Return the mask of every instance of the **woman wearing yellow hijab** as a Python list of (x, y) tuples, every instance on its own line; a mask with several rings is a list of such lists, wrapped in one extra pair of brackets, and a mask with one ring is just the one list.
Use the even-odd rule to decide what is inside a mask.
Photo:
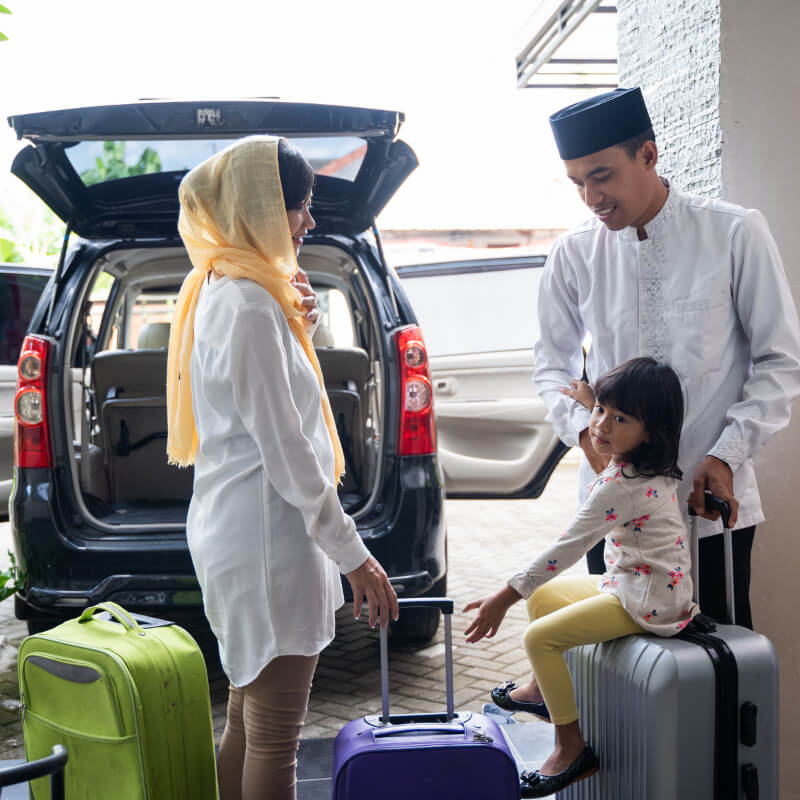
[(300, 153), (284, 140), (260, 135), (240, 140), (190, 171), (181, 182), (179, 229), (193, 266), (178, 297), (169, 344), (167, 391), (169, 430), (167, 452), (172, 463), (195, 466), (194, 491), (187, 519), (187, 538), (211, 627), (218, 639), (222, 664), (231, 682), (227, 721), (218, 756), (221, 800), (294, 799), (296, 751), (318, 653), (334, 638), (334, 612), (343, 602), (340, 573), (352, 584), (356, 618), (366, 594), (371, 625), (397, 615), (396, 596), (382, 568), (371, 556), (339, 503), (336, 487), (344, 468), (341, 450), (308, 328), (318, 310), (295, 260), (305, 234), (315, 226), (309, 210), (314, 171)]

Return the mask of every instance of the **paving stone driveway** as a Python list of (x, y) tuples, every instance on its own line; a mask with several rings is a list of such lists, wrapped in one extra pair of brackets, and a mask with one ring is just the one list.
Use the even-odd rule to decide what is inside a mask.
[[(471, 599), (479, 598), (497, 589), (503, 580), (526, 563), (529, 558), (555, 538), (575, 510), (578, 457), (570, 451), (556, 470), (541, 498), (534, 500), (448, 500), (446, 508), (449, 536), (449, 594), (455, 601), (457, 612)], [(377, 632), (352, 619), (352, 606), (345, 606), (337, 615), (337, 638), (322, 655), (314, 681), (303, 739), (333, 737), (342, 725), (359, 715), (381, 711)], [(465, 644), (463, 634), (471, 615), (456, 613), (453, 620), (455, 708), (479, 711), (493, 686), (505, 679), (522, 679), (530, 668), (520, 642), (527, 621), (523, 603), (514, 606), (495, 638), (472, 645)], [(390, 687), (393, 712), (434, 711), (444, 707), (444, 643), (441, 629), (433, 641), (422, 647), (390, 647)], [(0, 758), (24, 758), (21, 733), (16, 674), (16, 650), (26, 633), (25, 624), (14, 619), (12, 599), (0, 603)], [(215, 737), (219, 743), (225, 719), (225, 699), (218, 687), (212, 694)], [(11, 542), (7, 523), (0, 523), (0, 565)], [(567, 572), (586, 572), (582, 561)]]

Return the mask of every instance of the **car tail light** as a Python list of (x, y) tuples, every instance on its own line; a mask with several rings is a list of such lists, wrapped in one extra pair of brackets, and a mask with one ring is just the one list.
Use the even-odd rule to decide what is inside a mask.
[(19, 467), (50, 468), (52, 464), (47, 424), (45, 384), (47, 372), (47, 363), (50, 347), (47, 341), (36, 336), (27, 336), (23, 343), (18, 363), (18, 376), (14, 407), (16, 425), (15, 438), (15, 465)]
[(400, 330), (396, 335), (400, 363), (401, 385), (401, 412), (399, 450), (400, 455), (428, 455), (436, 452), (436, 433), (433, 409), (433, 391), (431, 382), (429, 362), (421, 331), (418, 326), (410, 326)]

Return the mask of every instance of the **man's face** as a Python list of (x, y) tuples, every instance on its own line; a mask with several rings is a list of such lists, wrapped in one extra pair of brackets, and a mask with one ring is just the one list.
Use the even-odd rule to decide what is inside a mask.
[(577, 188), (582, 200), (599, 219), (611, 230), (620, 230), (629, 226), (639, 226), (651, 220), (659, 208), (651, 209), (654, 200), (653, 181), (657, 153), (654, 142), (645, 142), (632, 159), (622, 147), (616, 145), (580, 158), (564, 161), (568, 176)]

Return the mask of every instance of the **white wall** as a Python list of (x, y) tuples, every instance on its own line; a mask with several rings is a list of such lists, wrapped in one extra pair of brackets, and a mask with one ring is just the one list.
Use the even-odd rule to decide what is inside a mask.
[[(797, 221), (798, 196), (797, 189), (800, 176), (796, 154), (800, 123), (800, 72), (798, 68), (798, 35), (800, 31), (800, 2), (793, 0), (723, 0), (721, 18), (720, 120), (722, 131), (722, 197), (763, 211), (780, 248), (796, 304), (800, 302), (800, 226)], [(795, 501), (800, 485), (800, 463), (796, 457), (800, 438), (800, 404), (795, 404), (793, 423), (757, 456), (757, 468), (767, 522), (758, 528), (754, 553), (752, 595), (755, 625), (777, 645), (781, 666), (781, 800), (800, 800), (800, 614), (795, 610), (800, 594), (800, 505)]]
[[(800, 135), (800, 73), (798, 66), (800, 0), (618, 0), (620, 86), (642, 85), (653, 118), (661, 157), (659, 170), (685, 189), (760, 209), (765, 215), (780, 248), (796, 304), (800, 298), (800, 224), (796, 221), (798, 177), (797, 141)], [(751, 593), (755, 627), (775, 642), (781, 666), (781, 800), (800, 800), (800, 614), (796, 608), (800, 595), (800, 505), (793, 501), (800, 487), (800, 462), (795, 455), (800, 443), (800, 405), (795, 404), (793, 425), (774, 439), (755, 457), (767, 522), (758, 527), (754, 549)]]

